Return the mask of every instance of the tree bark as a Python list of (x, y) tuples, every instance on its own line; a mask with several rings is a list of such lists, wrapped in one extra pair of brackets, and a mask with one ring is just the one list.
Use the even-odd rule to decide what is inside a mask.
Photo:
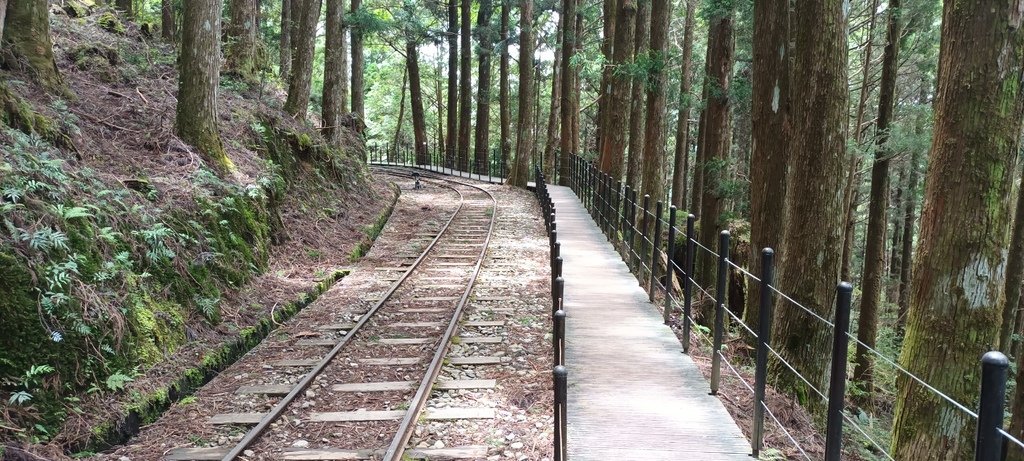
[[(554, 50), (554, 61), (552, 73), (551, 96), (548, 117), (546, 141), (544, 149), (544, 165), (546, 178), (554, 178), (556, 175), (555, 166), (556, 146), (560, 142), (558, 137), (560, 126), (560, 120), (559, 116), (561, 99), (561, 48)], [(564, 15), (560, 15), (559, 20), (560, 28), (564, 19)]]
[(445, 150), (446, 164), (455, 167), (458, 163), (458, 112), (459, 90), (458, 78), (459, 74), (459, 45), (458, 41), (459, 35), (459, 12), (457, 0), (449, 0), (448, 7), (448, 14), (449, 28), (447, 33), (449, 58), (448, 65), (447, 110), (447, 122)]
[(902, 223), (904, 216), (902, 212), (903, 208), (904, 190), (906, 179), (908, 166), (905, 161), (899, 168), (894, 195), (894, 199), (891, 208), (896, 211), (892, 216), (891, 222), (892, 234), (890, 238), (889, 259), (889, 269), (888, 273), (890, 282), (895, 281), (897, 283), (890, 283), (889, 297), (890, 301), (896, 299), (895, 295), (898, 285), (898, 276), (900, 272), (902, 263), (901, 254)]
[[(626, 174), (626, 183), (635, 190), (640, 190), (640, 174), (643, 157), (645, 120), (647, 78), (646, 76), (634, 82), (631, 89), (629, 125), (629, 141)], [(650, 28), (650, 0), (642, 0), (637, 3), (636, 23), (634, 37), (633, 54), (638, 57), (645, 56), (649, 50)]]
[(561, 95), (560, 109), (561, 113), (560, 122), (560, 149), (559, 184), (564, 186), (569, 184), (569, 178), (570, 154), (578, 154), (574, 145), (573, 123), (575, 114), (572, 109), (578, 104), (579, 93), (573, 90), (575, 71), (571, 63), (576, 50), (577, 27), (576, 29), (577, 0), (562, 0), (562, 11), (565, 18), (562, 22), (561, 61), (561, 86), (564, 90)]
[(393, 143), (391, 155), (388, 162), (393, 162), (397, 161), (401, 142), (401, 130), (404, 119), (406, 94), (408, 85), (409, 70), (407, 65), (403, 73), (403, 77), (400, 95), (399, 107), (399, 111), (397, 119)]
[(499, 33), (501, 44), (501, 56), (499, 66), (499, 138), (500, 159), (503, 171), (508, 175), (511, 150), (510, 129), (511, 121), (510, 106), (509, 102), (510, 94), (509, 74), (510, 60), (508, 49), (510, 14), (510, 0), (501, 0), (501, 5)]
[[(346, 41), (345, 6), (345, 0), (327, 0), (326, 28), (324, 68), (322, 96), (322, 124), (325, 137), (330, 143), (339, 144), (341, 140), (341, 123), (343, 115), (348, 112), (348, 96), (349, 92), (348, 83), (348, 53)], [(418, 81), (414, 81), (413, 86), (418, 87)], [(422, 111), (422, 96), (419, 107)], [(415, 104), (415, 94), (412, 98)], [(415, 108), (413, 112), (415, 118)]]
[[(755, 275), (760, 275), (762, 269), (760, 251), (767, 247), (779, 252), (785, 214), (786, 180), (791, 139), (791, 86), (792, 70), (790, 66), (790, 0), (766, 0), (754, 4), (754, 42), (752, 69), (752, 125), (753, 147), (750, 164), (750, 254), (749, 266)], [(756, 332), (760, 332), (760, 284), (750, 283), (742, 320)]]
[(490, 124), (491, 64), (491, 58), (493, 43), (493, 33), (490, 25), (493, 9), (491, 0), (479, 0), (479, 6), (477, 31), (480, 43), (479, 58), (477, 109), (474, 143), (474, 153), (476, 172), (480, 174), (489, 174)]
[(889, 159), (892, 154), (887, 145), (891, 121), (893, 117), (898, 66), (899, 45), (902, 28), (900, 21), (900, 0), (889, 0), (886, 43), (883, 53), (883, 62), (876, 129), (876, 139), (869, 205), (869, 213), (862, 278), (862, 293), (858, 324), (858, 342), (856, 350), (853, 380), (860, 383), (864, 392), (858, 398), (863, 406), (870, 406), (873, 389), (873, 354), (867, 349), (875, 347), (878, 328), (878, 311), (880, 306), (883, 276), (885, 272), (885, 248), (889, 191)]
[(428, 151), (425, 114), (424, 110), (417, 44), (409, 40), (406, 45), (406, 59), (410, 90), (414, 140), (415, 144), (414, 150), (417, 164), (427, 166), (430, 162)]
[(220, 54), (221, 0), (195, 0), (184, 3), (182, 41), (179, 63), (180, 69), (176, 113), (176, 132), (181, 139), (201, 151), (214, 166), (222, 171), (234, 169), (232, 163), (224, 151), (218, 129), (217, 91), (219, 83)]
[[(135, 14), (133, 6), (133, 0), (116, 0), (115, 5), (116, 10), (120, 11), (124, 14), (126, 18), (134, 18), (134, 14)], [(16, 3), (19, 0), (15, 0)]]
[(258, 74), (260, 67), (258, 55), (259, 40), (258, 33), (257, 0), (230, 0), (230, 21), (226, 28), (226, 73), (238, 76), (242, 81), (251, 82), (258, 80)]
[(470, 166), (470, 140), (472, 109), (471, 68), (472, 60), (471, 53), (472, 49), (471, 36), (471, 0), (462, 0), (460, 4), (461, 17), (460, 30), (461, 39), (459, 81), (459, 109), (458, 148), (459, 168), (463, 171), (471, 171)]
[[(365, 67), (364, 44), (364, 36), (363, 25), (357, 20), (350, 29), (351, 43), (351, 111), (355, 113), (360, 120), (365, 120), (365, 98), (364, 71)], [(361, 13), (361, 6), (362, 0), (351, 0), (351, 14), (358, 18)]]
[[(175, 42), (176, 30), (176, 17), (173, 0), (161, 0), (161, 30), (162, 38), (171, 43)], [(4, 21), (0, 16), (0, 24)]]
[[(979, 358), (997, 339), (1002, 312), (1010, 211), (1008, 195), (1012, 189), (1014, 165), (1017, 160), (1022, 117), (1021, 60), (1024, 48), (1019, 1), (988, 2), (964, 0), (944, 2), (932, 146), (927, 172), (918, 251), (914, 263), (911, 299), (907, 329), (899, 362), (907, 370), (958, 402), (975, 402), (980, 384)], [(970, 459), (974, 454), (975, 419), (948, 404), (914, 380), (899, 375), (891, 454), (897, 459)], [(1024, 386), (1016, 387), (1010, 433), (1020, 437), (1024, 430)]]
[(629, 112), (619, 109), (628, 106), (632, 79), (626, 66), (630, 64), (633, 58), (636, 6), (635, 0), (618, 0), (612, 64), (613, 68), (610, 81), (611, 89), (609, 105), (617, 109), (608, 111), (603, 130), (605, 137), (600, 157), (600, 169), (611, 176), (612, 180), (621, 180), (623, 175), (624, 157), (628, 140)]
[(319, 22), (322, 0), (291, 0), (300, 4), (301, 18), (296, 18), (299, 22), (294, 38), (294, 49), (289, 88), (284, 108), (285, 111), (294, 117), (301, 120), (305, 119), (308, 109), (311, 87), (311, 76), (313, 65), (317, 27)]
[[(906, 188), (903, 212), (904, 213), (901, 255), (902, 263), (899, 277), (898, 302), (897, 333), (900, 338), (904, 337), (906, 320), (910, 302), (910, 287), (911, 277), (914, 233), (916, 200), (918, 185), (918, 165), (920, 161), (921, 152), (915, 148), (911, 153), (908, 169), (908, 183)], [(920, 113), (915, 123), (915, 131), (922, 134), (928, 121), (930, 120), (931, 114)], [(928, 103), (928, 93), (926, 89), (931, 86), (922, 82), (918, 105), (924, 105)]]
[(513, 169), (508, 181), (509, 185), (525, 188), (529, 177), (529, 162), (533, 147), (533, 72), (534, 56), (533, 21), (533, 0), (520, 0), (519, 82), (518, 122), (517, 133), (516, 156)]
[(34, 80), (50, 92), (63, 93), (68, 91), (55, 62), (49, 22), (49, 2), (45, 0), (17, 0), (6, 5), (4, 40), (10, 44), (10, 51), (14, 58), (6, 63), (8, 67), (21, 68), (31, 74)]
[(1024, 280), (1024, 200), (1021, 200), (1021, 195), (1018, 190), (1018, 194), (1008, 254), (1006, 277), (1004, 285), (1005, 299), (1003, 306), (1002, 324), (997, 349), (1004, 351), (1011, 351), (1011, 335), (1016, 330), (1015, 325), (1018, 307), (1021, 297), (1021, 285)]
[[(793, 68), (791, 103), (792, 136), (787, 183), (784, 230), (779, 268), (778, 286), (795, 300), (826, 319), (832, 317), (841, 256), (837, 243), (842, 240), (842, 174), (846, 153), (846, 131), (848, 106), (846, 20), (843, 0), (807, 1), (797, 0), (791, 22)], [(780, 354), (818, 389), (824, 389), (828, 379), (829, 355), (824, 353), (832, 336), (831, 328), (781, 300), (775, 311), (773, 342)], [(770, 363), (770, 372), (779, 389), (797, 396), (802, 403), (813, 409), (820, 409), (822, 403), (780, 361)]]
[(666, 68), (668, 57), (668, 32), (671, 16), (671, 2), (667, 0), (651, 0), (650, 57), (651, 62), (650, 75), (650, 83), (647, 88), (647, 101), (644, 152), (644, 159), (642, 169), (642, 195), (649, 195), (652, 204), (663, 200), (663, 165), (665, 158), (665, 121), (667, 105), (667, 92), (668, 78)]
[(696, 0), (686, 0), (686, 15), (682, 48), (682, 54), (679, 102), (679, 114), (677, 120), (673, 171), (671, 204), (681, 210), (685, 208), (687, 191), (687, 174), (689, 159), (689, 122), (692, 97), (692, 54), (696, 7)]
[(293, 11), (292, 2), (302, 0), (282, 0), (282, 9), (280, 23), (279, 62), (279, 76), (283, 83), (290, 81), (290, 72), (292, 56), (292, 37), (291, 33), (294, 28), (292, 16)]
[[(704, 78), (701, 96), (701, 104), (704, 106), (699, 115), (695, 157), (693, 185), (693, 192), (691, 196), (690, 212), (700, 219), (701, 208), (703, 195), (705, 173), (707, 161), (706, 137), (707, 119), (707, 104), (709, 92), (709, 79)], [(708, 75), (710, 71), (708, 64), (711, 50), (711, 47), (706, 47), (705, 53), (704, 70), (704, 76)]]
[(600, 85), (598, 92), (598, 103), (596, 136), (596, 152), (603, 152), (603, 146), (607, 135), (605, 134), (606, 120), (609, 114), (608, 109), (610, 98), (610, 84), (612, 76), (612, 68), (615, 26), (615, 12), (616, 0), (603, 0), (602, 7), (603, 29), (601, 44), (601, 49), (603, 61)]
[[(726, 167), (729, 161), (730, 139), (730, 103), (729, 96), (734, 58), (733, 30), (734, 10), (722, 11), (709, 21), (708, 64), (709, 71), (707, 75), (708, 91), (704, 147), (706, 152), (700, 215), (699, 240), (712, 249), (719, 233), (727, 227), (721, 218), (724, 207), (724, 183), (728, 175)], [(701, 285), (709, 288), (715, 286), (716, 274), (715, 268), (716, 258), (707, 252), (698, 252), (696, 278)], [(701, 316), (706, 319), (709, 312), (705, 310)]]

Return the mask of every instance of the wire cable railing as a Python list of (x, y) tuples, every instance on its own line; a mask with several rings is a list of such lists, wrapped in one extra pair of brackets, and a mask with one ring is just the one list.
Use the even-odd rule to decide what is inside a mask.
[[(978, 436), (975, 445), (979, 460), (996, 461), (1006, 444), (1024, 449), (1024, 443), (1002, 429), (1008, 363), (1006, 356), (992, 351), (982, 359), (982, 388), (977, 412), (930, 384), (887, 355), (857, 338), (849, 329), (853, 286), (844, 282), (836, 287), (835, 306), (809, 307), (774, 285), (774, 251), (766, 248), (761, 253), (760, 273), (756, 274), (729, 257), (729, 232), (721, 232), (717, 250), (696, 238), (694, 215), (686, 216), (685, 230), (677, 227), (677, 210), (658, 201), (652, 204), (649, 196), (637, 197), (637, 191), (599, 171), (593, 164), (573, 154), (569, 163), (569, 186), (648, 292), (652, 303), (657, 295), (664, 297), (664, 317), (667, 324), (673, 318), (682, 333), (684, 352), (689, 352), (689, 337), (711, 347), (711, 394), (718, 392), (722, 363), (755, 398), (751, 445), (752, 455), (757, 456), (764, 446), (764, 420), (770, 418), (805, 460), (813, 458), (766, 404), (765, 390), (769, 361), (774, 363), (772, 375), (789, 374), (827, 407), (824, 432), (825, 444), (823, 458), (828, 461), (839, 460), (843, 447), (843, 425), (854, 428), (849, 435), (887, 459), (894, 459), (894, 454), (846, 411), (847, 353), (851, 345), (859, 346), (873, 358), (977, 422)], [(771, 342), (771, 325), (776, 309), (780, 315), (806, 317), (831, 338), (831, 353), (823, 375), (806, 376), (799, 361), (786, 357), (787, 348)], [(742, 277), (744, 283), (759, 286), (759, 320), (756, 326), (748, 325), (740, 315), (726, 308), (727, 287), (723, 281), (730, 276)], [(757, 349), (753, 386), (722, 347), (725, 335), (742, 332)], [(702, 309), (701, 321), (711, 321), (711, 338), (700, 328), (695, 328), (694, 294), (714, 306), (713, 318), (708, 318), (709, 309)], [(718, 273), (699, 274), (694, 268), (698, 253), (717, 260)], [(697, 280), (715, 280), (717, 287), (703, 287)], [(726, 332), (726, 320), (733, 325), (733, 333)], [(707, 267), (708, 259), (702, 259), (702, 267)]]

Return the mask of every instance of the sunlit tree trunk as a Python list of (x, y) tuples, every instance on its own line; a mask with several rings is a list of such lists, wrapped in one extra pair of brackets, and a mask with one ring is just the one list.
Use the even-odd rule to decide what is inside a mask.
[[(914, 262), (909, 318), (899, 364), (956, 401), (975, 402), (980, 384), (979, 357), (996, 342), (1002, 315), (1010, 213), (1009, 197), (1018, 153), (1022, 117), (1021, 64), (1024, 42), (1019, 1), (952, 0), (944, 2), (933, 137), (926, 178), (918, 251)], [(936, 460), (960, 460), (974, 457), (975, 420), (911, 379), (898, 374), (892, 448), (895, 459)], [(1024, 386), (1016, 387), (1010, 433), (1024, 435)]]
[(226, 28), (226, 67), (225, 72), (238, 76), (242, 81), (253, 81), (257, 80), (260, 64), (258, 60), (258, 50), (259, 42), (258, 33), (257, 0), (230, 0), (230, 21)]
[(647, 101), (644, 152), (644, 159), (642, 169), (642, 195), (649, 195), (652, 204), (663, 200), (663, 166), (665, 159), (665, 123), (667, 104), (668, 76), (666, 67), (668, 59), (668, 32), (671, 16), (671, 4), (669, 0), (651, 0), (650, 54), (648, 58), (651, 62), (650, 75), (650, 82), (647, 88)]
[(493, 8), (491, 0), (480, 0), (478, 14), (479, 56), (478, 87), (476, 123), (474, 141), (474, 158), (477, 173), (488, 173), (490, 141), (489, 142), (490, 125), (491, 63), (491, 57), (494, 38), (490, 26)]
[(221, 57), (220, 48), (221, 0), (195, 0), (184, 3), (181, 53), (179, 57), (179, 76), (176, 115), (176, 133), (183, 141), (195, 147), (204, 154), (211, 163), (223, 171), (232, 170), (232, 163), (224, 151), (218, 129), (217, 90), (219, 85)]
[[(162, 38), (169, 42), (174, 42), (176, 34), (176, 17), (174, 3), (172, 0), (161, 0), (161, 30)], [(0, 17), (0, 23), (2, 23), (2, 17)]]
[[(128, 18), (133, 18), (135, 13), (134, 10), (133, 0), (115, 0), (115, 8), (120, 11)], [(15, 0), (16, 4), (19, 0)]]
[[(787, 182), (784, 230), (779, 260), (778, 286), (796, 301), (826, 319), (833, 317), (835, 295), (839, 272), (843, 223), (842, 172), (846, 156), (846, 129), (848, 104), (845, 0), (796, 0), (791, 18), (792, 68), (791, 104), (792, 136)], [(791, 304), (780, 301), (775, 310), (773, 342), (777, 351), (818, 389), (824, 389), (828, 379), (829, 354), (825, 354), (833, 331)], [(778, 361), (771, 361), (770, 373), (778, 389), (796, 396), (800, 402), (814, 409), (821, 409), (822, 402), (804, 386), (803, 382)]]
[(559, 185), (569, 185), (569, 154), (580, 154), (575, 150), (573, 124), (575, 115), (572, 111), (579, 100), (578, 92), (573, 90), (574, 76), (575, 72), (571, 62), (575, 54), (577, 39), (576, 19), (577, 11), (577, 0), (563, 0), (561, 10), (565, 18), (562, 22), (561, 61), (561, 85), (562, 89), (560, 107), (561, 114), (560, 121), (560, 133), (559, 137), (561, 161), (559, 171)]
[(414, 148), (417, 165), (425, 165), (430, 163), (427, 142), (426, 123), (423, 102), (422, 91), (417, 44), (409, 40), (406, 45), (406, 59), (410, 90), (414, 140), (415, 144)]
[[(750, 253), (749, 264), (753, 273), (760, 274), (761, 268), (760, 250), (767, 247), (778, 251), (783, 232), (788, 156), (791, 134), (791, 119), (790, 83), (793, 70), (790, 66), (790, 0), (764, 0), (754, 4), (754, 28), (752, 82), (752, 124), (753, 146), (750, 164)], [(759, 332), (760, 295), (759, 284), (751, 282), (742, 320), (755, 331)]]
[(458, 80), (459, 70), (459, 10), (457, 0), (448, 0), (448, 29), (447, 33), (448, 47), (448, 69), (446, 137), (445, 148), (446, 160), (454, 166), (458, 165), (457, 155), (458, 151), (458, 118), (459, 84)]
[[(633, 190), (641, 190), (641, 166), (644, 160), (643, 156), (646, 106), (646, 87), (648, 83), (647, 75), (634, 81), (631, 90), (629, 109), (629, 128), (628, 153), (626, 169), (626, 182)], [(634, 34), (633, 55), (639, 58), (645, 56), (649, 50), (650, 36), (651, 6), (649, 0), (642, 0), (637, 2), (636, 23)]]
[(292, 17), (293, 21), (298, 20), (299, 24), (293, 37), (294, 49), (288, 93), (284, 108), (286, 112), (299, 119), (305, 119), (309, 103), (316, 34), (321, 10), (321, 0), (292, 0), (292, 2), (300, 2), (302, 7), (297, 10), (302, 12), (301, 17)]
[(458, 147), (459, 169), (463, 171), (471, 171), (470, 166), (470, 138), (472, 118), (472, 100), (471, 77), (472, 54), (471, 29), (471, 0), (461, 0), (460, 7), (460, 32), (461, 42), (459, 68), (459, 112)]
[[(551, 96), (548, 117), (546, 140), (544, 146), (544, 164), (545, 174), (549, 179), (554, 178), (555, 171), (555, 158), (557, 154), (556, 145), (560, 142), (558, 137), (560, 126), (559, 120), (561, 99), (561, 53), (560, 48), (555, 50), (552, 75), (551, 92)], [(560, 15), (559, 20), (559, 25), (564, 21), (564, 15)]]
[(282, 0), (280, 24), (279, 55), (279, 76), (282, 82), (288, 82), (290, 78), (290, 72), (292, 56), (292, 31), (294, 30), (292, 17), (293, 9), (292, 2), (302, 0)]
[(622, 109), (628, 105), (631, 87), (631, 75), (625, 67), (631, 63), (633, 54), (636, 7), (635, 0), (618, 0), (616, 23), (613, 51), (613, 69), (610, 81), (611, 89), (609, 105), (614, 109), (609, 111), (605, 120), (606, 125), (603, 130), (605, 136), (600, 157), (600, 169), (611, 176), (614, 181), (622, 178), (624, 157), (628, 141), (629, 112)]
[(533, 0), (520, 0), (519, 82), (519, 90), (516, 156), (513, 169), (508, 182), (511, 186), (526, 187), (530, 175), (529, 168), (529, 163), (533, 148), (534, 137), (533, 128), (533, 69), (534, 65), (533, 10)]
[(602, 5), (603, 32), (601, 39), (601, 50), (604, 60), (600, 81), (597, 116), (596, 139), (596, 149), (598, 153), (603, 152), (603, 146), (607, 136), (605, 129), (609, 112), (609, 104), (611, 99), (610, 90), (610, 84), (612, 76), (613, 66), (612, 67), (616, 15), (615, 14), (616, 0), (603, 0)]
[(5, 29), (3, 33), (4, 40), (10, 44), (11, 59), (5, 58), (7, 66), (16, 68), (23, 67), (39, 83), (49, 91), (62, 93), (67, 91), (60, 73), (55, 63), (49, 21), (49, 2), (45, 0), (16, 0), (8, 4), (6, 8)]
[(862, 292), (858, 324), (858, 340), (853, 379), (860, 384), (865, 393), (858, 397), (862, 404), (869, 407), (873, 390), (873, 354), (867, 349), (875, 347), (878, 328), (878, 313), (883, 285), (885, 248), (889, 191), (889, 159), (892, 153), (887, 144), (894, 110), (900, 37), (902, 30), (900, 22), (900, 0), (889, 0), (886, 42), (883, 54), (883, 64), (881, 77), (874, 160), (871, 172), (871, 185), (867, 231), (862, 279)]
[[(364, 51), (364, 38), (363, 25), (357, 21), (350, 30), (351, 40), (351, 111), (358, 115), (360, 120), (365, 120), (365, 100), (364, 77), (365, 62)], [(350, 14), (358, 18), (361, 12), (361, 6), (362, 0), (352, 0)]]
[[(325, 51), (322, 102), (322, 124), (325, 137), (330, 141), (337, 144), (341, 139), (341, 123), (343, 115), (348, 112), (348, 97), (349, 93), (348, 82), (348, 53), (346, 41), (345, 8), (345, 0), (327, 0)], [(419, 107), (422, 111), (422, 100)], [(415, 109), (413, 112), (415, 120)]]
[(682, 48), (679, 105), (679, 114), (677, 118), (672, 185), (672, 191), (671, 204), (681, 211), (685, 209), (687, 190), (687, 176), (689, 153), (689, 121), (692, 103), (692, 54), (696, 7), (697, 0), (686, 0), (686, 15)]

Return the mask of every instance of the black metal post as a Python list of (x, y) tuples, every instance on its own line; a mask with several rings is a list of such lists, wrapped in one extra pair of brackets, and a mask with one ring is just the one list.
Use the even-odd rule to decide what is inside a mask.
[(663, 203), (659, 200), (655, 206), (656, 211), (653, 217), (654, 224), (653, 235), (653, 241), (651, 253), (650, 276), (648, 287), (649, 301), (654, 302), (655, 293), (657, 285), (658, 263), (658, 255), (661, 242), (661, 217), (663, 210)]
[(830, 382), (828, 398), (825, 456), (825, 461), (840, 461), (841, 457), (843, 417), (847, 372), (848, 335), (853, 287), (847, 282), (841, 282), (837, 289), (836, 312), (833, 342)]
[(763, 446), (764, 424), (764, 405), (768, 351), (770, 339), (774, 294), (769, 287), (774, 283), (774, 251), (770, 248), (763, 248), (761, 255), (761, 263), (759, 309), (758, 340), (755, 363), (755, 388), (752, 447), (752, 456), (757, 459)]
[(561, 302), (564, 296), (564, 278), (560, 276), (556, 278), (552, 286), (552, 314), (561, 308)]
[(683, 288), (684, 292), (683, 311), (683, 347), (684, 353), (688, 353), (690, 345), (691, 316), (693, 283), (694, 253), (695, 248), (694, 241), (695, 234), (694, 230), (696, 217), (692, 214), (688, 214), (687, 218), (686, 235), (686, 249), (684, 265), (684, 275)]
[(565, 328), (565, 322), (566, 314), (564, 309), (560, 309), (555, 312), (553, 318), (553, 340), (554, 362), (555, 365), (564, 365), (564, 350)]
[(1003, 453), (1005, 441), (999, 432), (1004, 418), (1004, 410), (1007, 378), (1009, 362), (1005, 355), (997, 351), (991, 351), (983, 355), (981, 360), (982, 364), (981, 389), (978, 416), (975, 452), (975, 461), (1001, 461)]
[(613, 194), (613, 210), (610, 224), (613, 237), (613, 248), (615, 243), (616, 242), (621, 241), (620, 226), (621, 221), (619, 217), (621, 213), (622, 206), (622, 185), (621, 181), (616, 181), (615, 188)]
[[(646, 194), (643, 197), (641, 221), (641, 236), (639, 248), (636, 252), (637, 268), (637, 275), (639, 280), (644, 280), (643, 264), (644, 265), (642, 254), (644, 255), (647, 244), (648, 237), (649, 221), (650, 196)], [(639, 282), (641, 286), (643, 286), (643, 282)]]
[(673, 258), (675, 246), (676, 232), (676, 222), (677, 208), (673, 205), (669, 208), (668, 237), (666, 256), (667, 268), (666, 276), (664, 308), (663, 311), (665, 324), (669, 324), (673, 306), (671, 292), (673, 284), (674, 271), (673, 266)]
[(717, 280), (715, 298), (716, 297), (712, 355), (711, 383), (711, 394), (715, 395), (719, 391), (721, 376), (721, 351), (724, 335), (724, 317), (728, 268), (729, 246), (730, 235), (728, 230), (723, 230), (720, 234)]
[[(557, 256), (552, 262), (552, 284), (559, 278), (563, 276), (563, 259), (561, 256)], [(555, 244), (558, 245), (558, 243)]]
[(566, 461), (567, 433), (566, 435), (567, 423), (567, 370), (563, 365), (559, 365), (554, 368), (553, 376), (555, 400), (554, 398), (554, 414), (555, 423), (554, 446), (554, 461)]

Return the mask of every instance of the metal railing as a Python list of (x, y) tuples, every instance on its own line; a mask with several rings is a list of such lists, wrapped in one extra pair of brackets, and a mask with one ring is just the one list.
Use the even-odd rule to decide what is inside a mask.
[[(756, 458), (764, 448), (765, 421), (770, 418), (804, 459), (813, 459), (771, 409), (766, 394), (769, 361), (775, 361), (781, 370), (791, 373), (811, 391), (810, 398), (820, 398), (826, 405), (823, 458), (828, 461), (841, 459), (844, 426), (854, 430), (853, 434), (886, 459), (895, 459), (886, 444), (877, 440), (845, 410), (847, 375), (847, 351), (851, 341), (868, 350), (880, 365), (888, 366), (976, 421), (975, 460), (996, 461), (1002, 459), (1006, 445), (1011, 444), (1024, 448), (1024, 444), (1002, 429), (1008, 361), (1001, 352), (988, 352), (982, 359), (982, 379), (977, 412), (940, 391), (898, 364), (896, 360), (861, 342), (849, 332), (853, 286), (845, 281), (837, 285), (834, 314), (819, 314), (781, 291), (774, 285), (775, 251), (770, 248), (762, 248), (760, 271), (756, 276), (730, 259), (730, 233), (720, 232), (717, 252), (697, 240), (695, 232), (696, 218), (691, 214), (686, 216), (685, 230), (677, 228), (678, 210), (672, 205), (666, 211), (662, 202), (651, 203), (646, 195), (638, 200), (636, 191), (609, 176), (581, 157), (573, 154), (570, 158), (570, 187), (648, 293), (652, 303), (658, 294), (664, 297), (664, 322), (671, 325), (674, 314), (682, 332), (684, 353), (690, 353), (690, 338), (708, 346), (711, 354), (710, 392), (717, 395), (721, 385), (723, 365), (753, 396), (754, 406), (750, 453)], [(795, 309), (813, 322), (819, 322), (832, 332), (828, 389), (821, 389), (797, 370), (785, 356), (771, 344), (772, 321), (776, 304), (780, 308)], [(759, 324), (753, 328), (726, 307), (727, 285), (730, 270), (735, 270), (750, 282), (759, 285)], [(753, 383), (748, 381), (723, 351), (727, 319), (756, 342)], [(695, 281), (695, 259), (701, 253), (718, 261), (714, 295)], [(696, 324), (693, 312), (695, 293), (715, 305), (710, 339)], [(682, 267), (675, 260), (677, 235), (685, 239)], [(681, 294), (673, 289), (677, 276), (681, 285)]]
[(435, 172), (495, 183), (503, 182), (508, 176), (508, 159), (502, 159), (499, 149), (491, 149), (486, 159), (468, 158), (460, 158), (456, 155), (449, 155), (435, 148), (432, 150), (425, 146), (418, 153), (413, 144), (407, 143), (392, 144), (388, 143), (366, 145), (366, 161), (371, 164), (405, 166), (416, 167)]

